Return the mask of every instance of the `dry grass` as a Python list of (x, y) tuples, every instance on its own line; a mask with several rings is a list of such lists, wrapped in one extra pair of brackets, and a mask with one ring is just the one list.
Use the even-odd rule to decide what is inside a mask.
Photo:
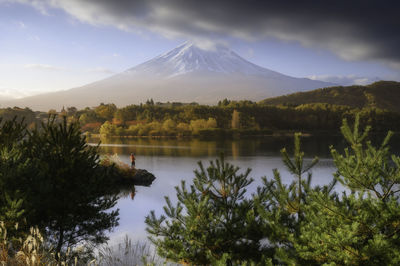
[(14, 240), (10, 240), (3, 222), (0, 222), (0, 266), (45, 266), (70, 266), (86, 265), (95, 266), (99, 265), (104, 266), (112, 266), (116, 265), (123, 266), (146, 265), (176, 265), (167, 262), (156, 254), (153, 246), (146, 242), (138, 242), (132, 243), (132, 241), (127, 235), (123, 242), (113, 246), (105, 245), (98, 249), (98, 254), (95, 259), (87, 262), (87, 260), (81, 261), (78, 259), (85, 251), (85, 247), (79, 247), (73, 250), (69, 250), (61, 256), (63, 258), (59, 261), (56, 260), (56, 254), (52, 252), (52, 248), (46, 247), (43, 237), (37, 228), (31, 228), (29, 233), (24, 240), (18, 239), (16, 244)]
[(136, 173), (136, 169), (135, 168), (131, 168), (128, 164), (123, 162), (119, 157), (118, 154), (113, 154), (115, 155), (104, 155), (101, 159), (100, 164), (104, 166), (110, 166), (114, 165), (118, 170), (120, 174), (124, 177), (128, 178), (132, 178)]
[(99, 265), (104, 266), (112, 266), (116, 265), (121, 266), (150, 265), (178, 265), (173, 263), (169, 263), (164, 260), (157, 255), (153, 246), (147, 242), (138, 242), (132, 243), (132, 240), (126, 235), (123, 242), (113, 246), (107, 245), (104, 246), (99, 250), (98, 261), (100, 261)]
[[(62, 256), (64, 258), (58, 262), (55, 255), (51, 248), (46, 248), (43, 237), (38, 229), (32, 227), (25, 239), (12, 239), (8, 236), (6, 226), (5, 228), (4, 222), (0, 222), (0, 265), (5, 266), (36, 266), (75, 265), (83, 265), (79, 263), (77, 258), (71, 254), (77, 254), (76, 250), (74, 253), (69, 250)], [(98, 265), (98, 263), (94, 260), (86, 264), (89, 265)], [(18, 224), (14, 227), (18, 230)]]

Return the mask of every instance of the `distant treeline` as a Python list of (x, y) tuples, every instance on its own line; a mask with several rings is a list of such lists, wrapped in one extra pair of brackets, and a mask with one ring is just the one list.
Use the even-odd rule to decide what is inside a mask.
[(130, 105), (119, 109), (113, 104), (102, 104), (95, 108), (80, 110), (73, 115), (80, 121), (84, 131), (101, 134), (107, 136), (203, 136), (262, 135), (285, 131), (298, 131), (314, 133), (322, 132), (337, 133), (343, 118), (354, 119), (355, 113), (360, 113), (362, 123), (372, 125), (374, 132), (381, 132), (389, 130), (400, 131), (400, 114), (372, 107), (363, 109), (327, 104), (307, 104), (294, 107), (284, 106), (273, 106), (247, 101), (230, 101), (225, 99), (215, 106), (188, 104), (155, 104), (151, 101), (140, 105)]
[[(63, 108), (59, 114), (66, 117), (70, 120), (79, 120), (83, 131), (92, 134), (100, 134), (104, 136), (177, 136), (226, 137), (238, 135), (267, 135), (275, 133), (298, 131), (315, 134), (322, 133), (336, 134), (343, 118), (354, 119), (355, 113), (360, 113), (361, 123), (372, 125), (373, 131), (378, 132), (384, 132), (388, 130), (400, 131), (400, 113), (393, 112), (373, 107), (360, 108), (322, 103), (313, 103), (294, 106), (275, 106), (247, 101), (230, 101), (226, 99), (214, 106), (176, 103), (155, 103), (151, 100), (139, 105), (130, 105), (119, 109), (113, 104), (101, 104), (96, 107), (79, 110), (74, 107)], [(15, 116), (25, 117), (25, 122), (32, 127), (47, 119), (49, 113), (35, 112), (27, 108), (9, 108), (0, 110), (0, 115), (5, 121)], [(56, 113), (55, 109), (48, 112)]]
[(41, 118), (47, 118), (48, 114), (47, 113), (35, 112), (29, 108), (23, 108), (16, 107), (12, 108), (6, 108), (0, 109), (0, 117), (2, 120), (2, 124), (6, 121), (12, 120), (15, 116), (19, 121), (23, 119), (28, 128), (32, 128), (36, 125), (40, 124)]

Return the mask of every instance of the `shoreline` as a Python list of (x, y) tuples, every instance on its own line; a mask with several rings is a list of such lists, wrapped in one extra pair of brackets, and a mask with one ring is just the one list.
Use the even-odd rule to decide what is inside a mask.
[[(89, 134), (88, 138), (94, 138), (99, 139), (103, 138), (112, 139), (204, 139), (208, 140), (229, 139), (233, 140), (238, 139), (258, 138), (281, 137), (293, 137), (295, 133), (300, 132), (302, 137), (340, 137), (343, 135), (339, 132), (334, 133), (330, 132), (314, 132), (288, 131), (283, 131), (281, 132), (275, 132), (272, 134), (265, 134), (243, 135), (238, 134), (236, 135), (208, 136), (201, 136), (197, 135), (187, 136), (176, 136), (154, 135), (146, 135), (140, 136), (136, 135), (117, 135), (105, 136), (97, 133)], [(370, 132), (370, 136), (377, 136), (386, 135), (388, 132)], [(400, 132), (393, 132), (394, 136), (400, 133)]]

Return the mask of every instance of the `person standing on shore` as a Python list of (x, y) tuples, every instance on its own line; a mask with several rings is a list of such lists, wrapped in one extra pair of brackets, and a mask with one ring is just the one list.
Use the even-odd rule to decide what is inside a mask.
[(132, 153), (130, 154), (131, 164), (131, 168), (134, 169), (135, 167), (135, 158), (134, 153)]

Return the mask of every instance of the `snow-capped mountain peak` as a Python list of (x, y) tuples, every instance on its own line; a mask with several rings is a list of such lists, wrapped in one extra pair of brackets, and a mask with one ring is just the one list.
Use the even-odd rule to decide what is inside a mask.
[(60, 92), (41, 95), (21, 99), (14, 103), (9, 102), (11, 106), (28, 106), (36, 110), (59, 109), (63, 106), (74, 106), (80, 108), (87, 106), (95, 106), (103, 102), (114, 103), (119, 106), (142, 103), (149, 99), (162, 102), (196, 102), (204, 104), (216, 104), (218, 100), (226, 98), (233, 100), (245, 100), (259, 101), (269, 97), (282, 95), (300, 91), (304, 91), (334, 85), (329, 83), (303, 78), (292, 77), (258, 66), (244, 59), (226, 47), (217, 46), (212, 49), (205, 49), (191, 43), (185, 43), (172, 50), (119, 74), (81, 87)]
[(274, 75), (276, 72), (265, 69), (251, 63), (244, 59), (228, 48), (223, 46), (217, 46), (212, 49), (204, 49), (192, 43), (187, 42), (170, 51), (158, 56), (153, 59), (126, 71), (126, 73), (134, 74), (147, 75), (154, 77), (170, 78), (193, 72), (206, 73), (242, 74), (245, 75)]

